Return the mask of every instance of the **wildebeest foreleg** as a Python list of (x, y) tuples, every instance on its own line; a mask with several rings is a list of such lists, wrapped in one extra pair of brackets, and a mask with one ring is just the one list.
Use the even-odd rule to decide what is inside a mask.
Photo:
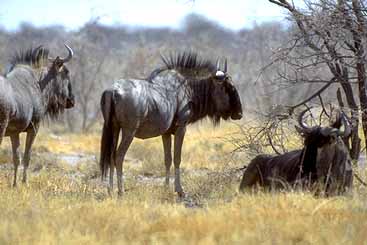
[(251, 162), (244, 172), (240, 185), (240, 191), (245, 191), (245, 190), (254, 186), (258, 183), (259, 183), (263, 182), (261, 172), (257, 164), (253, 162)]
[(19, 147), (20, 145), (19, 134), (14, 134), (16, 135), (11, 135), (11, 140), (13, 157), (14, 171), (14, 175), (13, 186), (15, 187), (17, 184), (17, 173), (18, 167), (20, 163), (21, 159), (20, 156), (20, 151)]
[(5, 114), (4, 116), (4, 113), (1, 113), (1, 107), (0, 110), (0, 146), (5, 135), (6, 129), (8, 125), (8, 120)]
[(180, 180), (180, 172), (181, 154), (182, 146), (186, 130), (186, 127), (180, 127), (176, 130), (175, 134), (174, 143), (174, 158), (175, 176), (175, 180), (174, 182), (175, 186), (175, 190), (178, 194), (181, 197), (185, 196), (184, 195)]
[(168, 187), (169, 184), (170, 174), (170, 170), (172, 162), (172, 158), (171, 147), (172, 142), (171, 138), (171, 134), (164, 134), (166, 135), (162, 135), (163, 146), (164, 150), (164, 158), (166, 170), (166, 174), (165, 183)]
[(22, 182), (25, 183), (27, 182), (27, 170), (29, 165), (31, 154), (31, 149), (36, 136), (38, 131), (38, 125), (35, 125), (35, 126), (28, 130), (27, 132), (25, 149), (23, 163), (24, 168), (23, 171), (23, 177)]
[(113, 183), (114, 173), (115, 165), (114, 163), (115, 161), (111, 159), (110, 171), (109, 175), (109, 179), (108, 194), (111, 195), (112, 195), (113, 191)]
[(124, 130), (123, 128), (122, 133), (122, 138), (119, 146), (117, 152), (116, 161), (115, 163), (117, 175), (118, 194), (120, 197), (123, 193), (123, 163), (125, 156), (126, 153), (135, 135), (136, 130)]

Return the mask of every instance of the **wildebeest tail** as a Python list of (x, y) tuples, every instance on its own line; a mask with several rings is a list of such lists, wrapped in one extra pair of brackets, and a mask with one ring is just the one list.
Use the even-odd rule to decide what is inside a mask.
[(112, 145), (113, 139), (112, 140), (113, 135), (113, 131), (112, 118), (114, 111), (114, 107), (113, 98), (114, 92), (111, 90), (107, 90), (103, 92), (100, 103), (102, 113), (104, 120), (102, 135), (101, 141), (100, 158), (100, 166), (102, 177), (102, 181), (107, 175), (107, 171), (111, 166), (111, 157), (113, 149)]

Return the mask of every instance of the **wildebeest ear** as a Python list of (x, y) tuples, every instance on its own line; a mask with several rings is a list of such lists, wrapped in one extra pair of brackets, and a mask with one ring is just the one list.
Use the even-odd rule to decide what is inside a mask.
[(224, 79), (226, 76), (224, 72), (220, 70), (219, 70), (217, 71), (216, 72), (215, 77), (221, 81), (224, 80)]
[(303, 135), (304, 131), (302, 127), (300, 127), (297, 125), (295, 125), (295, 128), (298, 133), (302, 135)]

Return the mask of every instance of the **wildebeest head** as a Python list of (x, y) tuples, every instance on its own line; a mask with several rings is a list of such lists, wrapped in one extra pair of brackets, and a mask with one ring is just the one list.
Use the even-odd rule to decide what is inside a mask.
[[(351, 131), (350, 126), (344, 114), (338, 113), (336, 120), (329, 126), (324, 127), (318, 126), (311, 127), (306, 124), (303, 119), (304, 114), (309, 110), (305, 109), (299, 116), (298, 120), (299, 126), (296, 126), (297, 131), (302, 135), (304, 139), (304, 143), (306, 146), (311, 144), (317, 147), (317, 148), (321, 148), (326, 145), (334, 143), (339, 136), (344, 137), (348, 137)], [(344, 126), (344, 132), (340, 129), (343, 124)]]
[[(350, 161), (349, 153), (342, 139), (343, 137), (348, 137), (351, 131), (349, 123), (344, 114), (338, 113), (336, 120), (330, 126), (324, 127), (319, 126), (311, 127), (307, 126), (303, 119), (303, 116), (307, 110), (304, 110), (299, 117), (299, 127), (296, 127), (297, 131), (302, 135), (304, 139), (305, 151), (303, 159), (303, 176), (308, 176), (310, 175), (315, 179), (321, 180), (325, 186), (326, 194), (339, 191), (343, 192), (346, 188), (351, 186), (352, 176), (351, 162)], [(343, 124), (344, 130), (340, 129)]]
[(167, 69), (179, 74), (179, 76), (175, 75), (176, 82), (178, 81), (188, 87), (190, 92), (190, 103), (192, 110), (192, 114), (191, 123), (201, 119), (207, 116), (212, 120), (214, 124), (219, 124), (221, 119), (227, 119), (231, 118), (236, 120), (242, 118), (242, 107), (239, 95), (237, 90), (233, 84), (231, 78), (227, 73), (227, 59), (224, 63), (224, 67), (220, 68), (219, 59), (215, 65), (211, 60), (199, 58), (196, 52), (183, 52), (175, 55), (171, 54), (168, 58), (163, 56), (162, 57), (165, 67), (154, 71), (149, 77), (149, 80), (154, 80), (163, 71)]
[(68, 56), (65, 58), (61, 58), (58, 56), (55, 58), (49, 58), (50, 65), (47, 69), (47, 73), (45, 76), (46, 80), (48, 76), (50, 80), (51, 78), (50, 85), (48, 90), (49, 96), (48, 106), (47, 110), (51, 116), (56, 116), (65, 109), (72, 108), (74, 105), (75, 101), (71, 83), (70, 74), (68, 68), (64, 65), (70, 61), (73, 56), (73, 51), (69, 46), (65, 44), (65, 46), (68, 51)]
[(219, 69), (219, 62), (217, 62), (217, 70), (215, 74), (213, 74), (213, 80), (214, 88), (212, 91), (212, 95), (214, 106), (215, 106), (216, 116), (226, 119), (230, 117), (235, 120), (242, 119), (242, 107), (239, 95), (237, 90), (232, 82), (231, 77), (227, 73), (227, 60), (225, 60), (224, 69)]
[[(342, 139), (350, 134), (350, 126), (344, 114), (338, 116), (336, 121), (327, 127), (316, 126), (311, 128), (304, 122), (303, 117), (307, 110), (305, 110), (299, 116), (298, 120), (299, 126), (296, 126), (297, 131), (301, 134), (304, 139), (304, 144), (303, 148), (288, 152), (280, 155), (274, 156), (262, 154), (254, 158), (245, 170), (240, 186), (241, 191), (257, 185), (274, 188), (294, 187), (298, 186), (316, 191), (315, 194), (324, 194), (327, 196), (337, 194), (341, 194), (352, 188), (353, 178), (353, 171), (351, 167), (351, 162), (348, 150)], [(340, 129), (343, 124), (344, 130)]]

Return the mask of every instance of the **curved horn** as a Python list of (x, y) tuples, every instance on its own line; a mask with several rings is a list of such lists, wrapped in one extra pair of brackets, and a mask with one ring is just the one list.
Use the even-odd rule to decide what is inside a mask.
[(227, 73), (227, 58), (225, 59), (224, 68), (224, 73)]
[(68, 51), (68, 56), (65, 58), (60, 59), (64, 62), (62, 63), (66, 63), (70, 61), (74, 54), (73, 50), (66, 44), (64, 44), (64, 45)]
[(342, 112), (341, 119), (342, 119), (342, 123), (344, 126), (344, 131), (339, 130), (338, 133), (339, 136), (344, 137), (348, 137), (351, 133), (351, 127), (347, 118), (346, 119), (346, 115)]
[(303, 120), (303, 117), (305, 113), (310, 109), (308, 108), (306, 109), (300, 113), (299, 117), (298, 118), (298, 122), (302, 129), (307, 130), (305, 131), (309, 131), (311, 130), (311, 126), (310, 128)]
[(216, 70), (219, 71), (220, 69), (220, 62), (219, 58), (217, 58), (216, 63)]

